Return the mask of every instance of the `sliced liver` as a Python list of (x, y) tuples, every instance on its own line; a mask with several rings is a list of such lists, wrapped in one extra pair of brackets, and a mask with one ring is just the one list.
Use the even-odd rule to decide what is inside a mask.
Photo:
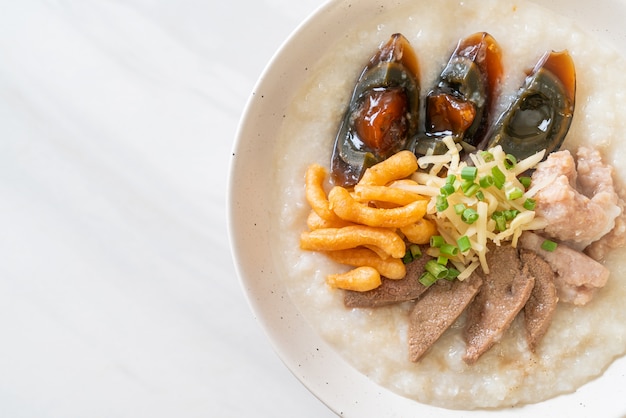
[(527, 250), (520, 250), (520, 256), (521, 260), (524, 265), (528, 266), (529, 271), (535, 279), (535, 283), (530, 296), (524, 308), (524, 318), (527, 342), (530, 350), (534, 352), (538, 344), (546, 333), (550, 325), (559, 300), (554, 282), (555, 274), (549, 264), (533, 251)]
[(517, 250), (509, 245), (492, 246), (487, 254), (487, 262), (491, 273), (483, 275), (483, 284), (478, 294), (467, 310), (467, 321), (464, 335), (467, 346), (463, 360), (468, 364), (474, 364), (480, 356), (488, 350), (499, 340), (528, 300), (534, 285), (534, 279), (527, 266), (522, 266)]
[(463, 281), (456, 280), (452, 282), (445, 280), (439, 280), (434, 284), (418, 299), (410, 313), (408, 334), (409, 354), (410, 361), (417, 362), (441, 336), (458, 318), (477, 294), (483, 281), (479, 274), (475, 273)]

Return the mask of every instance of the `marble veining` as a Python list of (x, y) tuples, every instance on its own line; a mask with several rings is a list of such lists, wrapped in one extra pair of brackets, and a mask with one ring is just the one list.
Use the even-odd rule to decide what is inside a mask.
[(252, 88), (273, 53), (296, 26), (322, 1), (236, 0), (230, 2), (142, 0), (97, 2), (33, 0), (0, 3), (0, 254), (0, 417), (312, 417), (335, 416), (289, 373), (274, 352), (248, 306), (235, 274), (226, 232), (226, 190), (228, 166), (236, 127)]

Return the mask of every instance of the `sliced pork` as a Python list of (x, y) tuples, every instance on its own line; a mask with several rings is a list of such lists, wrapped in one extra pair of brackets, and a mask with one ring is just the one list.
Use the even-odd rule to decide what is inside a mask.
[(546, 160), (540, 163), (532, 176), (532, 184), (538, 191), (535, 195), (537, 215), (546, 218), (548, 225), (545, 229), (546, 234), (566, 243), (574, 249), (582, 250), (608, 233), (614, 228), (616, 218), (622, 215), (622, 208), (619, 197), (613, 185), (613, 167), (603, 164), (599, 150), (584, 147), (580, 147), (577, 152), (577, 162), (568, 150), (551, 153)]
[(585, 249), (585, 253), (596, 260), (601, 260), (612, 250), (626, 245), (626, 217), (625, 204), (623, 199), (624, 193), (620, 191), (618, 194), (620, 197), (618, 204), (621, 209), (621, 215), (616, 218), (614, 228), (607, 234), (598, 240), (592, 243)]
[(406, 265), (407, 272), (404, 278), (397, 280), (382, 278), (382, 284), (376, 288), (365, 292), (349, 291), (345, 291), (344, 300), (344, 305), (349, 308), (373, 308), (416, 299), (418, 297), (428, 289), (417, 280), (423, 272), (426, 262), (433, 258), (424, 253), (421, 257), (411, 262)]
[(559, 244), (554, 251), (547, 251), (540, 248), (545, 240), (542, 236), (526, 231), (521, 236), (518, 243), (520, 247), (534, 251), (545, 260), (556, 274), (555, 279), (559, 300), (578, 305), (584, 305), (591, 300), (598, 289), (605, 286), (610, 273), (608, 269), (595, 260), (581, 252), (573, 249), (564, 244)]
[(529, 273), (528, 266), (523, 267), (516, 249), (509, 245), (494, 246), (490, 244), (487, 256), (487, 262), (490, 268), (490, 273), (483, 276), (483, 284), (478, 294), (467, 310), (467, 320), (464, 335), (467, 346), (463, 359), (468, 364), (474, 364), (481, 355), (491, 348), (499, 340), (528, 300), (534, 285), (534, 277)]
[(533, 251), (523, 249), (520, 252), (520, 257), (523, 264), (528, 267), (529, 272), (535, 279), (533, 288), (529, 298), (524, 308), (524, 318), (527, 342), (530, 350), (534, 352), (537, 346), (548, 330), (558, 303), (558, 299), (556, 287), (554, 283), (555, 274), (549, 264)]
[(409, 357), (411, 361), (417, 362), (452, 324), (453, 324), (474, 298), (482, 284), (482, 278), (475, 273), (463, 281), (455, 280), (454, 281), (440, 280), (434, 284), (418, 299), (410, 313), (409, 320), (408, 340), (409, 346)]

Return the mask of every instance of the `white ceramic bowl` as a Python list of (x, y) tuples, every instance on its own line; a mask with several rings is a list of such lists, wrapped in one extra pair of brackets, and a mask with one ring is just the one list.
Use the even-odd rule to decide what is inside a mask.
[[(591, 416), (626, 417), (626, 403), (623, 398), (626, 381), (626, 359), (622, 358), (613, 363), (600, 378), (585, 385), (576, 392), (536, 404), (496, 411), (455, 411), (424, 405), (397, 395), (368, 379), (342, 359), (308, 324), (291, 301), (273, 263), (270, 247), (270, 200), (273, 186), (272, 178), (274, 142), (291, 95), (310, 76), (304, 68), (311, 67), (330, 44), (348, 28), (369, 19), (382, 8), (417, 0), (333, 0), (321, 7), (294, 32), (276, 54), (258, 81), (242, 119), (233, 152), (229, 184), (229, 225), (232, 249), (241, 283), (252, 309), (284, 363), (311, 392), (342, 417), (396, 417), (419, 416), (437, 417), (478, 416), (551, 416), (556, 413), (570, 418)], [(626, 53), (626, 2), (614, 0), (536, 0), (542, 5), (573, 20), (603, 37)]]

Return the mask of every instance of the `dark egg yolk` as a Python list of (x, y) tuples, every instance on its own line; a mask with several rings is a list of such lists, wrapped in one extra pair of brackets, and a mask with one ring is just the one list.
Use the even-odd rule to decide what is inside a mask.
[(385, 154), (392, 150), (396, 144), (404, 138), (408, 129), (407, 113), (408, 101), (405, 92), (400, 88), (386, 88), (370, 90), (361, 101), (361, 105), (354, 122), (357, 135), (364, 144), (380, 154)]

